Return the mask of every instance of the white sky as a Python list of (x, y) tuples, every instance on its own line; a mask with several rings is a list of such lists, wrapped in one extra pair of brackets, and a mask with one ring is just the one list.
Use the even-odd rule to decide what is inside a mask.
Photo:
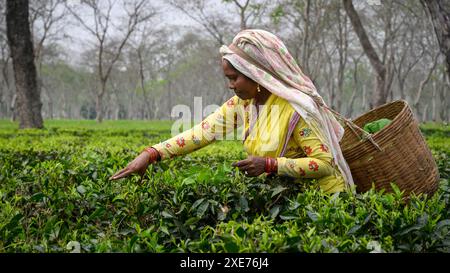
[[(65, 23), (64, 29), (64, 33), (58, 33), (58, 36), (65, 37), (60, 42), (70, 57), (73, 63), (77, 63), (75, 59), (79, 59), (81, 52), (88, 48), (88, 41), (93, 41), (92, 35), (85, 30), (74, 18), (71, 22)], [(160, 18), (155, 21), (161, 24), (163, 23), (170, 24), (174, 29), (179, 31), (187, 28), (190, 26), (198, 26), (198, 22), (195, 22), (186, 15), (165, 3), (165, 0), (151, 0), (151, 4), (161, 10)], [(122, 5), (122, 0), (112, 0), (116, 4), (112, 10), (112, 16), (116, 25), (121, 16), (125, 15)], [(226, 4), (221, 0), (217, 0), (209, 2), (215, 4), (207, 7), (210, 10), (219, 10), (225, 13), (231, 9), (232, 5)], [(92, 17), (93, 19), (92, 11), (85, 7), (79, 10), (79, 15), (84, 18), (87, 24), (93, 25)], [(362, 9), (361, 4), (370, 5), (375, 5), (380, 4), (378, 0), (365, 0), (367, 3), (359, 2), (355, 3), (357, 9)], [(68, 0), (69, 3), (79, 3), (81, 0)], [(101, 0), (106, 4), (108, 0)], [(68, 17), (71, 18), (72, 14)]]
[[(94, 40), (92, 35), (74, 18), (64, 26), (64, 32), (59, 35), (64, 38), (60, 42), (72, 59), (77, 59), (85, 49), (89, 47), (89, 40), (92, 44)], [(154, 20), (158, 25), (166, 22), (173, 26), (176, 29), (181, 29), (198, 24), (181, 12), (162, 4), (165, 0), (152, 0), (151, 4), (160, 9), (161, 13), (158, 19)], [(120, 17), (126, 15), (120, 1), (117, 1), (111, 12), (114, 24), (118, 24)], [(78, 11), (81, 18), (85, 18), (85, 22), (90, 26), (93, 25), (92, 17), (92, 12), (88, 8), (84, 8)], [(74, 2), (80, 2), (78, 1), (71, 0)], [(71, 14), (70, 17), (74, 17)]]

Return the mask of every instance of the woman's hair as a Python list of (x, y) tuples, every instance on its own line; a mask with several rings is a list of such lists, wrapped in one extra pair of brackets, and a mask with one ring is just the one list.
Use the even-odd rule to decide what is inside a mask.
[(225, 61), (232, 69), (240, 74), (243, 74), (241, 73), (240, 73), (238, 69), (236, 69), (230, 61), (224, 58), (222, 58), (222, 61)]
[(253, 80), (241, 72), (237, 69), (233, 65), (230, 61), (224, 58), (221, 60), (224, 61), (239, 75), (240, 75), (244, 76), (247, 79), (253, 81)]

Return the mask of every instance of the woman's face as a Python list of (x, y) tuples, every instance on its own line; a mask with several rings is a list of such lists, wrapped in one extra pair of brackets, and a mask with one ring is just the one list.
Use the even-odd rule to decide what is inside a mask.
[(232, 66), (228, 60), (224, 59), (223, 58), (222, 63), (224, 74), (228, 79), (229, 81), (228, 87), (233, 90), (238, 97), (244, 100), (249, 99), (255, 98), (257, 94), (257, 83), (247, 77), (238, 71)]

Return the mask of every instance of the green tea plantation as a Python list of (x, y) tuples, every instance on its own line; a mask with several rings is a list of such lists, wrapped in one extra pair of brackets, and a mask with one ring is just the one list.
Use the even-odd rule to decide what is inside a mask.
[(295, 184), (288, 178), (247, 178), (230, 164), (246, 157), (239, 141), (221, 141), (190, 154), (150, 166), (142, 182), (137, 176), (116, 181), (108, 181), (110, 176), (125, 166), (147, 146), (170, 137), (170, 121), (106, 121), (99, 125), (93, 121), (46, 121), (44, 130), (18, 130), (17, 124), (4, 120), (0, 122), (0, 252), (198, 252), (202, 253), (231, 252), (257, 253), (310, 252), (450, 252), (450, 180), (450, 129), (448, 125), (436, 124), (422, 124), (421, 129), (438, 165), (441, 179), (439, 189), (433, 196), (413, 196), (406, 205), (400, 191), (394, 186), (394, 194), (372, 191), (361, 194), (344, 193), (327, 195), (318, 190), (314, 180)]

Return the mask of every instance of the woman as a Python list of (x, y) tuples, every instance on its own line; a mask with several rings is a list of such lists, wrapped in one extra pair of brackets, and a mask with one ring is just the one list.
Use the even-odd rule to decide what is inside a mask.
[(221, 47), (222, 67), (225, 75), (229, 80), (229, 86), (236, 94), (216, 111), (196, 126), (166, 141), (147, 148), (125, 168), (113, 175), (111, 179), (119, 179), (134, 173), (144, 174), (148, 165), (157, 161), (189, 153), (207, 145), (240, 125), (244, 127), (243, 144), (249, 158), (232, 164), (249, 176), (258, 176), (264, 173), (302, 178), (315, 178), (323, 191), (327, 193), (339, 192), (353, 185), (351, 173), (340, 149), (339, 143), (344, 131), (322, 99), (311, 80), (305, 76), (280, 39), (265, 30), (242, 30), (233, 40), (231, 45)]

